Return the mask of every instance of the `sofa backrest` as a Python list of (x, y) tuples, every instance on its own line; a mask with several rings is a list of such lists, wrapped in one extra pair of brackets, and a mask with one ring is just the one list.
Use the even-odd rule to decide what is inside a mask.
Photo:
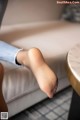
[(8, 25), (19, 24), (23, 23), (38, 22), (47, 21), (51, 21), (59, 19), (63, 8), (63, 5), (61, 5), (57, 4), (57, 0), (8, 0), (8, 2), (6, 10), (3, 18), (2, 25)]

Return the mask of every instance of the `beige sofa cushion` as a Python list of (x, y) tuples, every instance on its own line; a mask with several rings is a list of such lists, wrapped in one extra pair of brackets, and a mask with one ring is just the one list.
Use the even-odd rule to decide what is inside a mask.
[(63, 10), (63, 5), (61, 5), (57, 4), (57, 1), (55, 0), (8, 0), (7, 8), (6, 9), (2, 23), (2, 25), (12, 25), (24, 23), (27, 24), (25, 23), (30, 23), (44, 21), (44, 22), (47, 21), (58, 20), (60, 17)]
[[(65, 65), (66, 61), (66, 57), (68, 50), (76, 44), (80, 43), (80, 24), (74, 24), (67, 22), (62, 21), (59, 21), (55, 22), (51, 22), (40, 24), (34, 24), (30, 25), (24, 24), (26, 25), (5, 26), (1, 28), (0, 37), (3, 41), (7, 41), (9, 43), (22, 48), (28, 49), (32, 47), (36, 47), (40, 49), (42, 52), (47, 62), (54, 71), (56, 72), (59, 79), (66, 77)], [(3, 86), (3, 92), (6, 102), (8, 102), (25, 94), (28, 94), (39, 88), (39, 87), (32, 73), (29, 69), (22, 66), (19, 67), (14, 65), (7, 62), (3, 62), (3, 63), (5, 70), (5, 74)]]

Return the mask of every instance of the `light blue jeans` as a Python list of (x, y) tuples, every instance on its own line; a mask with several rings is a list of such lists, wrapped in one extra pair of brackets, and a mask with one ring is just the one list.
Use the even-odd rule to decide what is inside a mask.
[(18, 64), (16, 63), (16, 59), (17, 53), (21, 50), (23, 49), (17, 48), (5, 42), (1, 41), (0, 42), (0, 59), (6, 61), (13, 63), (14, 64)]

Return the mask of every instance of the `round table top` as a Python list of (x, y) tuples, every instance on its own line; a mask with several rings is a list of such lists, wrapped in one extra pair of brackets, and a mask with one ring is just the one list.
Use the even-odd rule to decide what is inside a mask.
[(71, 49), (68, 53), (67, 57), (68, 71), (69, 80), (70, 80), (72, 86), (80, 96), (80, 44), (75, 45), (72, 49), (71, 47)]

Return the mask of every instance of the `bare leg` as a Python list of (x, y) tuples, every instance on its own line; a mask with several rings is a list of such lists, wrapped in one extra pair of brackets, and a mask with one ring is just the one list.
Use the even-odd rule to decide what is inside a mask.
[(33, 49), (29, 49), (27, 52), (27, 50), (23, 50), (18, 53), (17, 56), (17, 61), (22, 64), (30, 68), (34, 74), (36, 78), (38, 83), (41, 90), (46, 93), (49, 98), (52, 98), (54, 94), (56, 85), (57, 83), (57, 78), (55, 74), (49, 67), (46, 63), (42, 55), (42, 54), (39, 49), (35, 48), (31, 48)]

